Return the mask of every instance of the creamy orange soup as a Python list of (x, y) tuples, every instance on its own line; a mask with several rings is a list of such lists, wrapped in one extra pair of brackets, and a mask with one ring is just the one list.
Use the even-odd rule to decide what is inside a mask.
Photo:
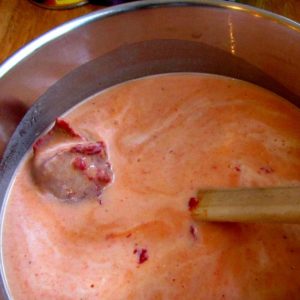
[[(3, 239), (3, 252), (7, 282), (14, 299), (209, 299), (300, 299), (300, 225), (219, 223), (198, 223), (193, 220), (188, 209), (188, 202), (200, 189), (266, 186), (288, 186), (300, 184), (300, 110), (280, 97), (253, 85), (228, 78), (201, 74), (171, 74), (144, 78), (119, 85), (92, 97), (62, 117), (76, 133), (88, 140), (104, 142), (113, 177), (100, 195), (76, 201), (66, 201), (39, 187), (32, 171), (34, 154), (30, 153), (18, 170), (6, 208)], [(63, 168), (56, 173), (64, 174)]]

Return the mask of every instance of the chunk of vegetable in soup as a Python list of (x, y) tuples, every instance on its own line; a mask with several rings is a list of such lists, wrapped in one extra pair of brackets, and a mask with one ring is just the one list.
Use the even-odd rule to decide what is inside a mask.
[[(195, 223), (191, 216), (190, 210), (198, 189), (267, 186), (287, 186), (300, 184), (300, 110), (279, 96), (250, 84), (224, 77), (201, 74), (169, 74), (144, 78), (119, 85), (92, 97), (63, 117), (74, 132), (88, 141), (102, 141), (106, 146), (107, 158), (114, 176), (101, 193), (76, 201), (66, 201), (43, 181), (42, 189), (34, 176), (39, 176), (40, 169), (33, 177), (33, 153), (29, 154), (19, 169), (9, 197), (5, 217), (3, 243), (5, 270), (11, 293), (14, 299), (248, 299), (300, 299), (300, 225)], [(55, 163), (55, 172), (63, 173), (68, 163)], [(76, 184), (71, 180), (70, 187), (86, 183), (77, 178)], [(61, 174), (61, 185), (67, 184)]]
[(34, 143), (33, 148), (34, 153), (33, 158), (33, 174), (38, 185), (43, 189), (50, 192), (55, 196), (66, 201), (73, 202), (91, 198), (100, 197), (103, 189), (107, 185), (112, 181), (112, 173), (111, 166), (107, 159), (106, 147), (103, 141), (89, 141), (75, 132), (68, 123), (63, 120), (57, 119), (53, 128), (45, 135), (40, 138)]

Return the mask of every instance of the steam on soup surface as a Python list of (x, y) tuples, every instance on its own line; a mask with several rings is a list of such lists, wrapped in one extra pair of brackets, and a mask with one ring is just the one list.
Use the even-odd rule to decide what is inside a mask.
[[(298, 299), (300, 292), (300, 225), (219, 223), (196, 223), (189, 214), (188, 203), (199, 189), (268, 186), (288, 186), (300, 184), (300, 110), (279, 96), (248, 83), (219, 76), (183, 73), (147, 77), (122, 84), (95, 95), (65, 115), (49, 133), (36, 142), (34, 150), (27, 155), (17, 173), (6, 208), (3, 239), (3, 250), (6, 276), (13, 299), (234, 299)], [(89, 150), (99, 144), (102, 150)]]

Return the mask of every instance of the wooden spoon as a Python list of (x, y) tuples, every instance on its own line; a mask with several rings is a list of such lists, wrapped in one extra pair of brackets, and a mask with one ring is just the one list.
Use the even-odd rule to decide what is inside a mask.
[(198, 199), (196, 207), (192, 209), (192, 214), (196, 220), (201, 221), (228, 222), (270, 222), (293, 223), (300, 223), (300, 187), (287, 187), (283, 188), (269, 188), (216, 190), (200, 191), (198, 194)]

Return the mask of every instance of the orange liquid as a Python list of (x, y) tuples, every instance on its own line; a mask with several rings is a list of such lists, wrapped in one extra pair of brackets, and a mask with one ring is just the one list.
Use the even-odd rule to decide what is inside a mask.
[[(171, 74), (145, 78), (119, 85), (93, 97), (68, 113), (65, 118), (78, 133), (91, 139), (105, 141), (114, 173), (114, 182), (104, 191), (101, 205), (96, 201), (83, 201), (76, 204), (63, 203), (39, 191), (32, 179), (30, 154), (18, 171), (6, 210), (3, 241), (5, 269), (9, 286), (14, 299), (223, 299), (297, 299), (300, 294), (300, 226), (272, 224), (198, 224), (193, 221), (188, 210), (188, 201), (202, 188), (300, 185), (300, 110), (285, 100), (267, 91), (244, 82), (222, 77), (197, 74)], [(146, 254), (141, 258), (142, 248)]]

